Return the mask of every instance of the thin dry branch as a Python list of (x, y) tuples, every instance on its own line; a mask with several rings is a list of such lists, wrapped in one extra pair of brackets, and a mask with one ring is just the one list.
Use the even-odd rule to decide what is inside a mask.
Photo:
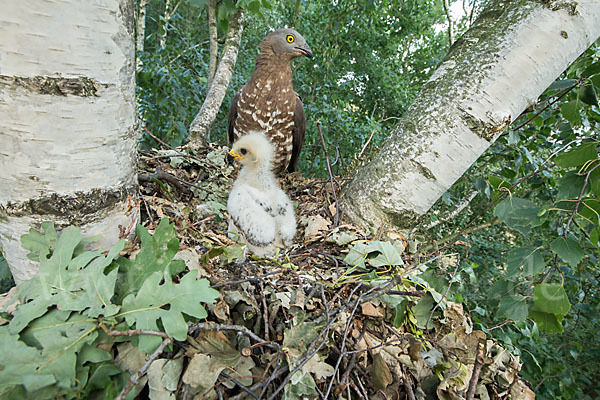
[(321, 122), (317, 121), (316, 123), (320, 137), (321, 143), (324, 153), (325, 157), (331, 184), (332, 191), (334, 199), (336, 206), (336, 213), (334, 221), (334, 226), (339, 226), (339, 203), (337, 197), (336, 190), (335, 186), (337, 182), (334, 176), (332, 171), (330, 159), (321, 127)]
[(155, 361), (165, 348), (167, 346), (173, 342), (173, 339), (168, 337), (161, 344), (154, 353), (150, 355), (140, 369), (130, 376), (127, 384), (120, 393), (114, 400), (124, 400), (129, 392), (137, 385), (139, 381), (146, 373), (151, 364)]

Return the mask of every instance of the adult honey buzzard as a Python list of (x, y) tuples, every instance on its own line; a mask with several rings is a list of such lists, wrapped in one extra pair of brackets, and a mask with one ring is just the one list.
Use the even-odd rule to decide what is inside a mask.
[(293, 172), (296, 168), (299, 156), (304, 140), (306, 124), (303, 104), (298, 94), (294, 91), (292, 81), (291, 60), (301, 56), (312, 58), (312, 51), (302, 36), (294, 29), (279, 29), (267, 35), (260, 44), (260, 53), (256, 61), (255, 69), (250, 79), (238, 92), (232, 102), (228, 118), (228, 139), (230, 144), (252, 131), (262, 131), (274, 145), (273, 172), (278, 173), (285, 171)]

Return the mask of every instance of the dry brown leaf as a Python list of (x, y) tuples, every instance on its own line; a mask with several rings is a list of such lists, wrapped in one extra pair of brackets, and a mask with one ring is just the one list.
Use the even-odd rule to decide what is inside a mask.
[(372, 377), (373, 381), (373, 385), (376, 390), (385, 390), (388, 385), (393, 382), (393, 378), (391, 373), (387, 364), (380, 353), (373, 354), (373, 363), (371, 369)]
[(366, 302), (361, 305), (362, 310), (362, 314), (368, 316), (380, 318), (384, 316), (378, 309), (378, 308), (374, 306), (371, 302)]
[(331, 224), (331, 222), (319, 215), (314, 215), (316, 216), (311, 216), (305, 219), (307, 224), (304, 237), (304, 242), (307, 243), (314, 241), (318, 239), (322, 236), (322, 232), (326, 232)]

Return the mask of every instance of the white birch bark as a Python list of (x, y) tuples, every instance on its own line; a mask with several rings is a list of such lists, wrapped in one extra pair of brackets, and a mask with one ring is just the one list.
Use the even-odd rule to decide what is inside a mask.
[(161, 48), (165, 48), (168, 32), (168, 26), (170, 18), (170, 6), (171, 0), (166, 0), (165, 2), (165, 6), (162, 24), (162, 32), (160, 37), (159, 44)]
[(137, 198), (136, 151), (137, 146), (134, 67), (133, 0), (80, 1), (76, 0), (23, 0), (5, 2), (0, 14), (0, 131), (0, 250), (7, 260), (17, 284), (30, 278), (37, 272), (39, 266), (26, 258), (27, 251), (20, 246), (20, 237), (31, 228), (39, 229), (42, 221), (52, 221), (60, 228), (69, 224), (79, 225), (85, 233), (101, 236), (98, 247), (107, 248), (120, 237), (120, 225), (125, 232), (138, 221), (138, 210), (129, 206)]
[(413, 227), (429, 209), (494, 141), (509, 124), (513, 121), (584, 51), (600, 36), (600, 0), (559, 1), (495, 0), (478, 18), (471, 28), (452, 47), (448, 55), (382, 146), (382, 151), (343, 189), (343, 208), (352, 219), (366, 227), (377, 228), (384, 224), (405, 228)]
[(216, 10), (217, 4), (216, 0), (208, 0), (206, 4), (207, 10), (210, 45), (209, 67), (208, 72), (208, 80), (207, 87), (210, 88), (216, 72), (217, 67), (218, 51), (218, 38), (217, 25)]
[(192, 146), (201, 144), (205, 144), (209, 142), (209, 134), (211, 125), (216, 117), (223, 100), (234, 70), (244, 27), (244, 11), (240, 8), (230, 19), (221, 58), (218, 65), (214, 78), (210, 86), (205, 100), (200, 110), (191, 124), (190, 129), (190, 143)]
[[(140, 0), (136, 22), (136, 51), (140, 52), (144, 50), (145, 33), (146, 19), (146, 10), (147, 0)], [(136, 68), (139, 69), (142, 65), (141, 60), (136, 56)]]

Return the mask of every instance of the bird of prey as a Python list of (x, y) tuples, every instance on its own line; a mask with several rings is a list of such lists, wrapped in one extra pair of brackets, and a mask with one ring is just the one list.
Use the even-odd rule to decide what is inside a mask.
[(230, 144), (242, 136), (252, 131), (262, 131), (275, 146), (273, 169), (276, 174), (287, 170), (291, 172), (295, 171), (301, 149), (304, 142), (306, 123), (302, 101), (298, 94), (294, 91), (292, 81), (291, 60), (301, 56), (312, 58), (312, 51), (302, 36), (294, 29), (279, 29), (267, 35), (260, 44), (260, 53), (255, 64), (255, 69), (249, 80), (238, 92), (233, 99), (228, 116), (228, 139)]
[(288, 197), (279, 186), (272, 170), (273, 146), (262, 132), (250, 132), (235, 142), (229, 154), (242, 165), (238, 177), (234, 183), (227, 202), (227, 210), (229, 214), (229, 236), (246, 244), (249, 251), (258, 256), (263, 257), (274, 256), (276, 249), (291, 245), (292, 240), (296, 232), (296, 222), (292, 205)]

